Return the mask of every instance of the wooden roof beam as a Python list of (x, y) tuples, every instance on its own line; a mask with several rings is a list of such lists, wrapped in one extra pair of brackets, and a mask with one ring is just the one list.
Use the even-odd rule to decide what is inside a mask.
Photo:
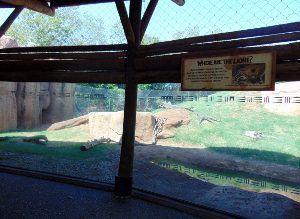
[(120, 18), (124, 31), (128, 44), (132, 46), (135, 45), (135, 36), (132, 27), (131, 23), (128, 16), (124, 2), (124, 0), (115, 0), (115, 2)]
[(23, 9), (23, 7), (16, 7), (15, 9), (9, 16), (6, 20), (0, 27), (0, 39), (3, 36), (12, 24), (14, 21), (22, 11)]
[(149, 23), (153, 14), (155, 9), (158, 2), (158, 0), (151, 0), (148, 5), (146, 10), (143, 16), (141, 23), (141, 33), (140, 40), (142, 41), (143, 38)]
[(11, 5), (24, 7), (29, 9), (35, 11), (51, 16), (54, 16), (55, 12), (53, 8), (50, 8), (47, 4), (47, 3), (37, 0), (0, 0), (3, 2)]
[(15, 6), (8, 4), (0, 2), (0, 8), (15, 8)]

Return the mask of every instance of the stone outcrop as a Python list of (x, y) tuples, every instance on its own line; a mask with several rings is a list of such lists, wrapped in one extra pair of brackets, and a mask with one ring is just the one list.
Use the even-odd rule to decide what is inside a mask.
[[(93, 139), (99, 139), (102, 137), (117, 142), (121, 142), (122, 135), (123, 129), (123, 117), (124, 119), (123, 111), (118, 112), (94, 112), (89, 114), (89, 127), (90, 137)], [(136, 126), (135, 141), (142, 144), (152, 144), (152, 132), (155, 124), (155, 120), (154, 116), (150, 113), (146, 112), (137, 112)]]
[(85, 115), (76, 118), (64, 121), (52, 124), (47, 130), (48, 131), (52, 131), (59, 130), (72, 127), (78, 126), (83, 124), (87, 124), (89, 120), (89, 115)]
[(74, 96), (76, 84), (64, 83), (50, 83), (49, 89), (50, 103), (51, 103), (47, 109), (43, 111), (43, 123), (47, 124), (51, 124), (57, 122), (73, 118), (73, 114), (75, 102)]
[(40, 106), (38, 93), (40, 92), (40, 83), (30, 83), (26, 82), (28, 83), (19, 83), (18, 82), (16, 95), (17, 101), (18, 128), (28, 129), (36, 127), (41, 124), (40, 123)]
[(175, 135), (176, 128), (177, 128), (184, 125), (188, 125), (190, 121), (190, 111), (186, 109), (180, 108), (173, 108), (175, 109), (170, 109), (163, 111), (155, 113), (154, 116), (159, 118), (166, 119), (164, 124), (162, 132), (157, 135), (158, 139), (173, 138)]
[(50, 95), (49, 91), (50, 83), (46, 82), (42, 82), (41, 84), (40, 82), (40, 93), (39, 97), (40, 113), (40, 120), (42, 123), (42, 119), (43, 111), (47, 110), (50, 105), (51, 101)]

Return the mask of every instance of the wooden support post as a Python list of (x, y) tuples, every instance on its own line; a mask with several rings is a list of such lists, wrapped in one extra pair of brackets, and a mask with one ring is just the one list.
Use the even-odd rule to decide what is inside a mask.
[(140, 40), (141, 42), (143, 38), (149, 23), (155, 9), (158, 2), (158, 0), (151, 0), (148, 5), (146, 10), (143, 16), (141, 23), (141, 33)]
[(9, 16), (6, 20), (1, 26), (0, 29), (0, 39), (3, 36), (12, 24), (14, 21), (22, 11), (23, 9), (23, 7), (16, 7), (14, 10)]
[(2, 2), (13, 5), (18, 6), (26, 7), (26, 8), (42, 13), (50, 16), (54, 16), (55, 14), (55, 13), (54, 9), (50, 8), (45, 2), (36, 0), (1, 0)]
[(124, 0), (115, 0), (115, 2), (120, 18), (124, 31), (127, 41), (130, 46), (134, 46), (135, 44), (135, 37), (130, 20), (129, 21), (126, 9), (124, 2)]
[(132, 179), (133, 167), (134, 151), (135, 133), (136, 117), (137, 95), (137, 84), (134, 79), (136, 72), (134, 64), (135, 59), (137, 50), (140, 44), (141, 11), (142, 4), (142, 0), (130, 0), (130, 6), (129, 17), (133, 31), (135, 35), (135, 45), (128, 48), (125, 78), (126, 83), (125, 96), (124, 116), (123, 127), (123, 131), (122, 144), (119, 167), (118, 175), (115, 180), (115, 195), (122, 197), (130, 196), (132, 191)]

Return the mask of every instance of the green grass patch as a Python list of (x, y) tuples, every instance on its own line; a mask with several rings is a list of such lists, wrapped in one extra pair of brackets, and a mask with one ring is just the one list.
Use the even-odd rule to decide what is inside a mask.
[[(0, 151), (5, 152), (10, 152), (24, 154), (33, 154), (46, 156), (55, 158), (76, 159), (94, 159), (101, 160), (110, 159), (106, 157), (110, 153), (118, 149), (119, 145), (117, 144), (102, 144), (95, 147), (89, 150), (84, 152), (80, 151), (80, 147), (83, 143), (87, 142), (89, 134), (87, 129), (83, 126), (77, 126), (79, 127), (74, 127), (56, 131), (20, 131), (1, 133), (0, 137), (9, 136), (9, 140), (0, 142)], [(38, 136), (37, 135), (46, 135), (49, 141), (47, 145), (42, 145), (31, 143), (21, 141), (23, 137), (24, 137)]]
[[(177, 143), (200, 145), (213, 151), (235, 155), (243, 158), (268, 161), (296, 167), (300, 167), (300, 117), (284, 116), (270, 112), (263, 108), (262, 104), (252, 104), (233, 102), (214, 102), (195, 101), (191, 102), (184, 102), (177, 105), (184, 107), (193, 107), (192, 119), (189, 125), (178, 128), (175, 137), (172, 141)], [(255, 140), (244, 135), (245, 131), (260, 131), (264, 134), (263, 139)], [(215, 123), (203, 122), (200, 124), (197, 114), (203, 116), (211, 117), (221, 121)], [(240, 96), (238, 92), (218, 92), (212, 96), (231, 96), (238, 95)]]

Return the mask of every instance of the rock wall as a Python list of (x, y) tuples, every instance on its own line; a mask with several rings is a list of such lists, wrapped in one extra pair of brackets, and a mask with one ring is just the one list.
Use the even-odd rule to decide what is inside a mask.
[(17, 83), (15, 82), (0, 82), (0, 132), (3, 131), (15, 129), (17, 128), (17, 106), (16, 97), (15, 92), (16, 94)]

